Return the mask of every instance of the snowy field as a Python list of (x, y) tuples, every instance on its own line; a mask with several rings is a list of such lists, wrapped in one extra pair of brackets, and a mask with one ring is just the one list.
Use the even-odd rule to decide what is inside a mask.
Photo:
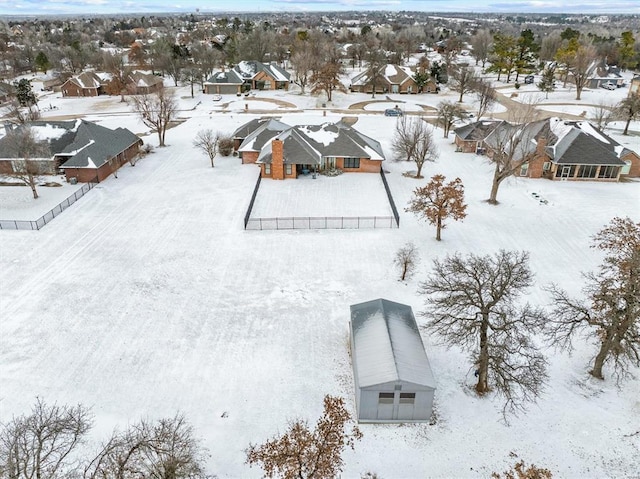
[(268, 179), (263, 179), (260, 186), (252, 212), (251, 218), (272, 218), (276, 217), (311, 216), (318, 217), (333, 216), (393, 216), (380, 175), (374, 174), (345, 174), (335, 177), (329, 177), (318, 174), (315, 179), (310, 175), (300, 175), (297, 181), (280, 181)]
[[(349, 305), (381, 297), (413, 306), (420, 324), (423, 298), (415, 293), (432, 260), (453, 252), (487, 254), (503, 249), (529, 250), (538, 285), (525, 298), (535, 305), (549, 305), (543, 286), (555, 281), (576, 296), (584, 283), (580, 273), (595, 269), (602, 257), (590, 247), (590, 238), (616, 215), (639, 219), (640, 182), (609, 184), (510, 179), (500, 188), (498, 206), (487, 205), (492, 169), (484, 157), (454, 152), (453, 138), (444, 139), (438, 128), (439, 161), (425, 166), (423, 181), (401, 175), (416, 165), (386, 160), (384, 167), (401, 216), (400, 229), (244, 232), (243, 219), (257, 176), (256, 165), (241, 165), (238, 158), (217, 158), (215, 169), (191, 141), (201, 128), (230, 131), (256, 116), (240, 112), (215, 112), (205, 94), (192, 99), (181, 89), (181, 115), (186, 121), (167, 132), (167, 145), (103, 182), (40, 231), (0, 231), (0, 420), (25, 412), (38, 396), (50, 402), (92, 406), (96, 424), (89, 447), (105, 438), (115, 426), (123, 427), (142, 417), (158, 418), (184, 411), (210, 453), (209, 470), (221, 478), (258, 478), (262, 471), (244, 465), (244, 448), (283, 430), (288, 420), (299, 416), (314, 421), (321, 412), (324, 394), (342, 395), (353, 412), (354, 394), (348, 346)], [(618, 387), (613, 380), (597, 381), (586, 373), (596, 347), (589, 341), (578, 340), (573, 355), (547, 350), (551, 378), (540, 400), (507, 424), (501, 420), (499, 397), (478, 398), (468, 391), (475, 378), (465, 353), (439, 345), (435, 337), (422, 333), (437, 383), (435, 425), (362, 425), (363, 439), (345, 455), (345, 478), (356, 478), (370, 470), (383, 479), (425, 477), (480, 478), (516, 462), (509, 453), (552, 470), (557, 478), (639, 477), (640, 373)], [(404, 211), (413, 190), (437, 172), (464, 182), (469, 216), (445, 228), (442, 242), (434, 241), (435, 229)], [(80, 115), (109, 127), (123, 126), (140, 133), (148, 131), (119, 99), (100, 99), (100, 112), (87, 100), (67, 100), (51, 95), (45, 102), (57, 107), (43, 116)], [(395, 119), (372, 113), (359, 117), (355, 127), (381, 142), (389, 159)], [(417, 244), (422, 260), (415, 279), (401, 284), (393, 264), (394, 253), (409, 240)], [(340, 120), (341, 115), (309, 110), (280, 116), (289, 125)], [(349, 176), (362, 181), (356, 194), (376, 205), (385, 198), (381, 185), (362, 174)], [(315, 184), (306, 180), (274, 182), (268, 188), (275, 201), (277, 189)], [(337, 94), (333, 106), (344, 108), (369, 96)], [(313, 97), (289, 94), (283, 98), (303, 108), (316, 104)], [(419, 103), (444, 97), (420, 95), (402, 98)], [(639, 137), (625, 137), (632, 149), (640, 150)], [(532, 197), (534, 192), (548, 200), (544, 205)], [(158, 140), (152, 134), (143, 140), (155, 145)]]

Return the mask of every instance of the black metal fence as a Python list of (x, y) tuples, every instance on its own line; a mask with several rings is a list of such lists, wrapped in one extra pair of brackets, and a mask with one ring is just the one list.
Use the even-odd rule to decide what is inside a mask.
[(26, 220), (0, 220), (0, 229), (25, 230), (39, 230), (83, 196), (94, 187), (98, 183), (84, 183), (80, 189), (38, 219), (32, 221)]
[(247, 229), (247, 226), (250, 220), (250, 217), (259, 188), (261, 180), (261, 174), (259, 174), (258, 177), (256, 184), (254, 188), (248, 208), (245, 214), (244, 221), (244, 228)]
[(266, 218), (247, 218), (245, 225), (245, 229), (250, 230), (275, 230), (298, 229), (352, 229), (375, 228), (393, 228), (397, 226), (397, 222), (393, 216), (373, 216), (371, 217), (288, 217)]
[(394, 218), (395, 218), (397, 227), (399, 228), (399, 215), (392, 195), (388, 184), (386, 178), (385, 173), (381, 167), (380, 173), (382, 180), (393, 214)]

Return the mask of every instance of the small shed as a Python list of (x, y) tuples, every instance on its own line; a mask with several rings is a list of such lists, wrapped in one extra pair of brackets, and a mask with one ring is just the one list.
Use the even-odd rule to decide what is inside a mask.
[(432, 414), (435, 386), (435, 382), (411, 306), (382, 299), (377, 299), (351, 306), (350, 339), (355, 386), (358, 421), (375, 423), (428, 422)]

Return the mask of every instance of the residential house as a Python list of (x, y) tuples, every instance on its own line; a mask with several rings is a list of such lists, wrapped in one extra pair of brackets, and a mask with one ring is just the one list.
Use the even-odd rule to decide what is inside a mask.
[(79, 75), (70, 78), (63, 83), (61, 87), (62, 97), (84, 97), (97, 96), (104, 93), (104, 87), (102, 79), (94, 72), (84, 72)]
[(375, 85), (375, 93), (418, 93), (418, 87), (413, 77), (414, 72), (411, 68), (392, 64), (388, 64), (380, 67), (374, 86), (373, 82), (371, 72), (367, 71), (361, 73), (352, 78), (350, 89), (353, 92), (372, 93)]
[(252, 120), (238, 128), (232, 135), (234, 143), (234, 149), (240, 157), (243, 163), (255, 163), (261, 150), (267, 142), (274, 138), (278, 134), (287, 129), (292, 127), (276, 119), (267, 117)]
[(239, 94), (243, 92), (244, 79), (234, 70), (228, 70), (215, 73), (208, 79), (204, 83), (204, 94)]
[(593, 89), (598, 88), (607, 83), (615, 85), (617, 87), (624, 87), (624, 79), (621, 74), (619, 67), (606, 65), (604, 62), (602, 62), (593, 68), (593, 73), (587, 80), (585, 87)]
[(155, 93), (163, 88), (163, 79), (155, 75), (143, 73), (144, 72), (135, 71), (129, 75), (127, 83), (127, 91), (132, 94), (141, 95)]
[(61, 86), (73, 75), (69, 72), (54, 72), (50, 75), (47, 75), (42, 82), (42, 89), (46, 91), (61, 91)]
[(431, 420), (436, 384), (411, 306), (382, 299), (351, 305), (350, 338), (350, 346), (355, 387), (357, 416), (358, 422), (382, 423), (425, 422)]
[[(248, 137), (238, 149), (242, 152), (249, 142), (254, 142), (253, 150), (257, 148), (258, 140), (265, 142), (260, 150), (256, 162), (261, 168), (261, 177), (266, 178), (279, 179), (296, 178), (301, 174), (338, 170), (346, 172), (364, 172), (379, 173), (385, 157), (379, 142), (359, 132), (350, 126), (340, 122), (341, 123), (327, 123), (320, 125), (301, 125), (292, 127), (280, 132), (263, 132), (262, 136)], [(271, 139), (266, 138), (271, 133)]]
[(492, 156), (497, 153), (497, 148), (503, 147), (509, 143), (500, 139), (511, 138), (518, 138), (520, 144), (513, 160), (520, 161), (525, 155), (530, 158), (516, 174), (522, 177), (537, 178), (545, 178), (553, 180), (574, 180), (617, 181), (625, 177), (640, 177), (640, 155), (620, 144), (587, 121), (567, 121), (554, 117), (527, 124), (525, 128), (505, 123), (494, 129), (483, 142), (488, 155)]
[(240, 61), (233, 69), (243, 80), (243, 81), (250, 89), (265, 90), (275, 90), (277, 89), (288, 90), (290, 83), (290, 73), (275, 64), (266, 64), (256, 61)]
[[(7, 129), (28, 127), (32, 129), (37, 138), (47, 142), (51, 157), (37, 160), (48, 162), (51, 166), (49, 170), (51, 174), (63, 172), (68, 181), (91, 182), (99, 182), (105, 179), (125, 163), (132, 160), (138, 153), (143, 142), (140, 138), (127, 129), (119, 128), (113, 130), (94, 123), (83, 120), (70, 120), (68, 121), (35, 121), (22, 125), (13, 126), (6, 125)], [(0, 158), (0, 174), (10, 174), (13, 170), (13, 163), (18, 157)], [(2, 146), (5, 136), (0, 141), (0, 151), (6, 151)]]
[(456, 151), (460, 152), (480, 154), (484, 152), (484, 148), (483, 144), (488, 135), (499, 125), (504, 122), (500, 121), (477, 121), (460, 127), (454, 130), (455, 136)]

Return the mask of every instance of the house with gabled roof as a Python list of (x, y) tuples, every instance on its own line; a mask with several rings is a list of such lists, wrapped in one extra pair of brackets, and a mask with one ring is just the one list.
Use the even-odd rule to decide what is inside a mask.
[(524, 154), (531, 158), (515, 173), (521, 177), (538, 178), (545, 178), (553, 180), (570, 180), (617, 181), (625, 177), (640, 177), (640, 156), (635, 152), (623, 146), (587, 121), (568, 121), (555, 117), (530, 123), (524, 127), (503, 123), (489, 134), (483, 143), (489, 157), (497, 153), (496, 149), (505, 142), (499, 141), (499, 137), (507, 138), (514, 135), (524, 135), (526, 139), (514, 160), (520, 160)]
[(266, 130), (254, 137), (247, 137), (239, 149), (241, 152), (248, 142), (253, 142), (255, 150), (258, 141), (263, 143), (255, 162), (261, 166), (261, 177), (283, 180), (312, 172), (329, 172), (334, 171), (379, 173), (385, 157), (380, 142), (359, 132), (347, 124), (341, 122), (337, 123), (325, 123), (321, 125), (300, 125), (291, 127), (280, 132)]
[(483, 152), (483, 144), (488, 135), (504, 121), (492, 120), (484, 120), (467, 124), (454, 130), (455, 136), (456, 151), (468, 153), (474, 153), (479, 154)]
[(266, 64), (256, 61), (240, 61), (233, 69), (243, 80), (243, 81), (250, 89), (265, 90), (274, 90), (279, 89), (288, 90), (290, 83), (291, 74), (284, 69), (274, 64)]
[(234, 146), (243, 163), (256, 163), (260, 152), (266, 143), (282, 132), (292, 127), (274, 118), (261, 118), (255, 119), (240, 127), (233, 133)]
[[(50, 173), (63, 172), (68, 181), (74, 180), (81, 182), (99, 182), (105, 179), (125, 163), (131, 161), (138, 155), (142, 140), (128, 129), (120, 128), (113, 130), (94, 123), (79, 119), (66, 121), (35, 121), (12, 127), (17, 128), (30, 127), (36, 138), (46, 143), (52, 156), (46, 159), (39, 159), (51, 163)], [(13, 168), (12, 160), (17, 158), (0, 158), (0, 174), (10, 174)], [(0, 141), (0, 151), (3, 151), (2, 144), (4, 137)]]
[(66, 80), (61, 87), (62, 97), (88, 97), (97, 96), (104, 93), (104, 85), (102, 79), (94, 72), (87, 71)]
[(132, 94), (141, 95), (154, 93), (163, 88), (163, 79), (155, 75), (144, 73), (139, 71), (135, 71), (128, 76), (126, 90)]
[(225, 70), (212, 74), (204, 83), (204, 94), (238, 94), (242, 93), (244, 82), (243, 78), (234, 70)]
[(391, 64), (387, 64), (380, 67), (376, 81), (374, 86), (370, 73), (366, 71), (359, 74), (352, 78), (350, 88), (351, 92), (371, 93), (375, 85), (375, 93), (418, 93), (418, 86), (413, 77), (414, 71), (408, 67)]

